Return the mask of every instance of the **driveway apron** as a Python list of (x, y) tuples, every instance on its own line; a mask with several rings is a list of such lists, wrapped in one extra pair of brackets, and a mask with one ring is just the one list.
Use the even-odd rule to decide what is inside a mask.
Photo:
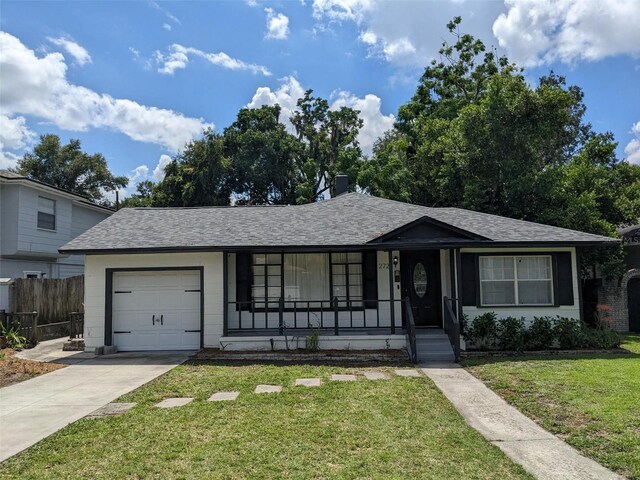
[(0, 462), (31, 446), (37, 442), (121, 396), (135, 389), (172, 369), (185, 361), (192, 352), (159, 352), (157, 353), (123, 353), (87, 359), (64, 368), (23, 382), (0, 389)]

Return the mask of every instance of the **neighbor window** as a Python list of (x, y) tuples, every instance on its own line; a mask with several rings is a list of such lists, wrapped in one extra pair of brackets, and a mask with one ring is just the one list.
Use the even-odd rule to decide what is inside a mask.
[(38, 228), (50, 230), (55, 230), (56, 226), (55, 205), (55, 201), (44, 197), (38, 197), (38, 205), (37, 224)]
[(553, 305), (553, 288), (551, 256), (482, 256), (479, 258), (481, 305), (486, 306), (527, 305)]
[[(339, 307), (347, 307), (350, 303), (352, 307), (362, 307), (362, 253), (341, 253), (337, 254), (315, 253), (304, 254), (254, 254), (252, 265), (253, 280), (252, 287), (252, 296), (257, 308), (277, 309), (280, 298), (284, 292), (284, 307), (288, 309), (329, 308), (331, 299), (337, 297)], [(330, 291), (333, 283), (333, 292)]]

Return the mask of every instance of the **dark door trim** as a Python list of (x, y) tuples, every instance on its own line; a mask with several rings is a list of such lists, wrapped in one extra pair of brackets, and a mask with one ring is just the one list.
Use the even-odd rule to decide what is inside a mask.
[[(400, 251), (401, 285), (402, 295), (403, 299), (407, 296), (413, 287), (413, 272), (414, 264), (416, 259), (426, 267), (428, 283), (426, 295), (431, 296), (433, 305), (430, 307), (436, 309), (433, 318), (434, 324), (421, 324), (421, 317), (415, 313), (416, 305), (412, 305), (414, 308), (414, 319), (416, 323), (416, 327), (439, 328), (443, 328), (442, 305), (442, 296), (441, 273), (440, 250), (432, 250), (406, 251)], [(433, 287), (436, 291), (428, 291)], [(412, 297), (412, 304), (416, 302)], [(402, 316), (404, 321), (405, 315)]]
[(113, 346), (113, 317), (113, 274), (123, 272), (147, 272), (154, 271), (158, 272), (167, 271), (199, 271), (200, 277), (200, 348), (203, 348), (204, 342), (204, 266), (181, 266), (179, 267), (148, 267), (126, 268), (109, 268), (105, 269), (105, 311), (104, 334), (104, 342), (105, 346)]

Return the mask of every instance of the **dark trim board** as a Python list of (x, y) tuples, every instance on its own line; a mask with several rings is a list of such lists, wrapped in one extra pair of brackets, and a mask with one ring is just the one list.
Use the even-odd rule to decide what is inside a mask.
[(199, 271), (200, 277), (200, 349), (204, 346), (204, 266), (179, 266), (177, 267), (141, 267), (109, 268), (105, 269), (105, 320), (104, 345), (109, 347), (113, 345), (113, 276), (114, 273), (126, 272), (175, 271)]
[(471, 240), (458, 241), (413, 243), (408, 242), (371, 243), (348, 245), (308, 245), (262, 246), (258, 245), (248, 246), (191, 246), (161, 247), (98, 249), (87, 250), (79, 249), (58, 249), (60, 254), (83, 254), (90, 255), (164, 253), (193, 252), (224, 252), (233, 253), (245, 251), (258, 251), (271, 253), (290, 252), (295, 253), (318, 252), (336, 252), (374, 250), (415, 250), (465, 248), (512, 248), (577, 247), (614, 246), (620, 244), (620, 240), (613, 239), (606, 241), (573, 242), (569, 241), (555, 242), (502, 242)]

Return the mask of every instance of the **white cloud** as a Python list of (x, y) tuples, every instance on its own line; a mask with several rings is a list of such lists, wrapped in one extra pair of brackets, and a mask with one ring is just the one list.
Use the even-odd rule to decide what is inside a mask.
[(163, 179), (165, 175), (165, 168), (173, 159), (169, 156), (165, 154), (161, 155), (157, 164), (153, 172), (153, 180), (157, 182)]
[(172, 26), (170, 24), (166, 23), (164, 23), (162, 27), (166, 30), (169, 31), (173, 30), (172, 29)]
[[(22, 150), (31, 145), (36, 136), (35, 132), (28, 128), (25, 117), (19, 116), (11, 118), (6, 115), (0, 114), (0, 168), (8, 168), (15, 167), (18, 159), (22, 157), (21, 152), (15, 153), (19, 150)], [(7, 151), (12, 149), (13, 152)]]
[(626, 158), (629, 163), (640, 165), (640, 121), (632, 125), (632, 132), (636, 137), (629, 142), (625, 148), (624, 151)]
[(628, 54), (636, 56), (640, 54), (640, 3), (636, 0), (602, 0), (596, 1), (574, 0), (542, 1), (534, 0), (505, 0), (508, 11), (500, 15), (493, 24), (493, 31), (501, 46), (506, 49), (511, 59), (524, 66), (535, 66), (558, 61), (570, 63), (580, 60), (592, 61), (615, 55)]
[(92, 63), (92, 59), (88, 51), (83, 47), (71, 39), (67, 37), (61, 37), (57, 38), (47, 37), (47, 40), (53, 44), (62, 48), (75, 59), (76, 63), (82, 66), (88, 63)]
[(245, 106), (248, 108), (258, 108), (265, 105), (269, 105), (280, 104), (281, 110), (280, 121), (291, 131), (293, 131), (293, 127), (289, 119), (292, 115), (296, 107), (297, 100), (304, 96), (304, 89), (296, 78), (291, 76), (280, 79), (281, 83), (279, 87), (274, 91), (267, 87), (259, 87), (249, 103)]
[(172, 151), (178, 151), (189, 141), (201, 133), (203, 129), (213, 127), (200, 118), (190, 118), (171, 110), (146, 106), (127, 99), (116, 99), (106, 94), (101, 94), (87, 88), (69, 83), (66, 74), (67, 66), (62, 55), (56, 52), (48, 54), (40, 58), (17, 38), (5, 32), (0, 33), (0, 114), (12, 117), (18, 115), (31, 115), (65, 130), (76, 131), (85, 131), (91, 128), (103, 128), (121, 132), (134, 140), (162, 145)]
[(157, 63), (161, 65), (158, 69), (159, 73), (171, 75), (177, 70), (186, 68), (190, 60), (189, 55), (201, 58), (212, 64), (226, 69), (235, 70), (242, 70), (249, 71), (255, 74), (261, 74), (265, 76), (270, 76), (271, 72), (264, 66), (248, 63), (231, 57), (224, 52), (214, 53), (208, 53), (198, 49), (177, 44), (174, 44), (169, 47), (169, 51), (166, 55), (159, 51), (155, 51), (155, 59)]
[(129, 51), (132, 53), (134, 61), (140, 58), (140, 51), (136, 49), (133, 47), (129, 47)]
[(358, 23), (362, 21), (367, 13), (374, 8), (375, 0), (314, 0), (312, 6), (314, 18), (320, 20), (325, 19), (336, 22), (351, 21)]
[(286, 39), (289, 33), (289, 18), (281, 13), (276, 13), (272, 8), (264, 8), (267, 15), (266, 23), (267, 25), (267, 32), (264, 38), (282, 40)]
[(332, 97), (331, 109), (336, 110), (344, 106), (360, 111), (359, 117), (363, 120), (363, 126), (359, 134), (358, 140), (365, 154), (371, 155), (374, 143), (379, 138), (387, 131), (391, 129), (395, 121), (394, 114), (384, 115), (381, 110), (381, 99), (377, 96), (372, 94), (368, 94), (361, 98), (347, 91), (338, 91)]
[(379, 58), (398, 66), (412, 68), (425, 66), (434, 58), (438, 58), (438, 52), (444, 39), (450, 42), (456, 41), (447, 32), (446, 25), (454, 16), (461, 15), (464, 20), (462, 30), (484, 40), (489, 43), (492, 36), (490, 25), (504, 8), (500, 2), (462, 2), (455, 0), (437, 2), (425, 2), (401, 0), (388, 1), (376, 0), (313, 0), (313, 15), (318, 23), (316, 31), (323, 31), (345, 22), (353, 22), (360, 32), (358, 38), (367, 48), (370, 57)]
[(174, 15), (171, 12), (164, 8), (160, 6), (157, 2), (153, 1), (149, 1), (149, 5), (153, 8), (161, 12), (162, 13), (169, 19), (173, 22), (179, 25), (181, 24), (181, 21)]
[[(350, 107), (360, 111), (359, 117), (365, 122), (358, 138), (364, 153), (370, 155), (375, 141), (387, 130), (392, 128), (395, 118), (393, 114), (385, 115), (381, 112), (381, 99), (374, 94), (368, 94), (361, 98), (345, 91), (338, 91), (331, 95), (330, 109), (336, 110), (344, 106)], [(268, 87), (261, 87), (257, 89), (252, 99), (246, 106), (250, 108), (257, 108), (261, 106), (279, 104), (282, 110), (279, 120), (286, 126), (289, 131), (293, 132), (293, 127), (289, 119), (297, 108), (296, 104), (298, 99), (304, 96), (305, 89), (295, 77), (289, 76), (282, 79), (280, 85), (276, 90), (272, 90)]]

